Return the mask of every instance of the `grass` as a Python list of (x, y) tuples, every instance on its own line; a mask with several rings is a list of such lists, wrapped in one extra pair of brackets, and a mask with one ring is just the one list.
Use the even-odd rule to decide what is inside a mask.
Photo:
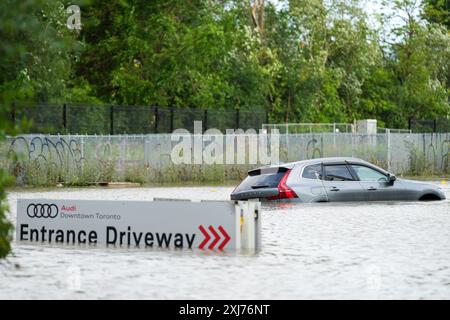
[(11, 175), (15, 177), (12, 185), (9, 185), (10, 188), (15, 186), (22, 187), (47, 187), (61, 185), (71, 187), (78, 187), (93, 186), (100, 183), (111, 182), (126, 182), (137, 183), (147, 186), (197, 185), (220, 185), (233, 184), (237, 181), (241, 181), (246, 175), (251, 166), (241, 165), (179, 165), (177, 166), (172, 164), (161, 169), (137, 164), (128, 165), (118, 168), (113, 161), (109, 162), (85, 163), (81, 166), (57, 166), (50, 162), (19, 162), (10, 162), (7, 166)]
[(448, 175), (402, 175), (397, 176), (403, 179), (408, 179), (426, 181), (439, 181), (443, 180), (448, 181), (450, 180), (450, 176)]

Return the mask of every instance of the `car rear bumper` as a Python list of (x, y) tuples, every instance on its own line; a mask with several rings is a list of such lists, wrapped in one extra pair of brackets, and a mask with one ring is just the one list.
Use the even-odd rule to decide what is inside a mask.
[(261, 199), (278, 196), (279, 192), (278, 188), (266, 188), (264, 189), (258, 189), (247, 191), (236, 192), (231, 194), (231, 200), (245, 200), (259, 198), (263, 198)]

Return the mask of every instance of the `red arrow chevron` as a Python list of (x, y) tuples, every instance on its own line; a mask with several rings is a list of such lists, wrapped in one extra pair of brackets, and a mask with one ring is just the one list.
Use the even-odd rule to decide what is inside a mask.
[(201, 224), (199, 227), (199, 229), (203, 234), (205, 237), (205, 238), (201, 244), (199, 246), (200, 249), (204, 249), (203, 248), (208, 242), (211, 238), (209, 234), (207, 232)]
[(223, 249), (230, 240), (231, 239), (227, 232), (226, 233), (225, 229), (221, 226), (218, 227), (219, 230), (225, 238), (219, 246), (218, 248), (219, 250), (223, 250)]
[(219, 235), (212, 226), (208, 226), (210, 227), (208, 228), (212, 234), (213, 234), (215, 238), (211, 244), (210, 244), (208, 248), (213, 251), (214, 247), (220, 239), (220, 236)]

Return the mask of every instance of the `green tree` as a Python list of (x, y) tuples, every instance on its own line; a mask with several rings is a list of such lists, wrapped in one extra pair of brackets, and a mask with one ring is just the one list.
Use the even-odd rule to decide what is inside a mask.
[[(26, 122), (19, 123), (12, 123), (10, 115), (14, 108), (17, 113), (22, 105), (30, 106), (37, 102), (53, 102), (62, 100), (70, 92), (71, 66), (79, 53), (80, 44), (76, 39), (77, 35), (76, 31), (70, 30), (65, 26), (68, 17), (64, 3), (57, 1), (50, 2), (38, 0), (22, 1), (5, 0), (0, 2), (0, 36), (1, 40), (0, 49), (0, 139), (4, 141), (6, 134), (14, 134), (26, 127)], [(10, 244), (12, 225), (5, 219), (5, 213), (7, 209), (5, 187), (10, 180), (4, 168), (0, 168), (0, 257), (6, 256), (11, 249)]]
[(285, 121), (318, 121), (322, 122), (337, 121), (350, 121), (367, 113), (362, 101), (363, 87), (366, 81), (371, 79), (370, 71), (380, 59), (381, 54), (374, 33), (367, 24), (367, 17), (354, 1), (333, 1), (327, 2), (320, 0), (309, 1), (301, 0), (289, 0), (288, 7), (267, 17), (266, 22), (266, 35), (268, 44), (281, 65), (279, 74), (274, 79), (275, 83), (277, 107), (274, 112)]
[(450, 67), (449, 60), (450, 36), (443, 27), (435, 24), (426, 24), (420, 19), (418, 14), (422, 8), (413, 0), (398, 0), (394, 2), (394, 10), (401, 15), (404, 22), (401, 26), (394, 28), (393, 32), (398, 40), (390, 46), (390, 64), (394, 79), (394, 84), (391, 98), (398, 106), (399, 113), (402, 119), (402, 123), (396, 123), (404, 126), (408, 117), (423, 119), (428, 119), (447, 116), (450, 112), (448, 84)]
[[(11, 250), (10, 242), (12, 239), (12, 234), (11, 234), (13, 226), (7, 219), (5, 213), (8, 209), (8, 208), (5, 202), (6, 200), (6, 193), (4, 187), (9, 183), (7, 174), (2, 167), (0, 170), (0, 259), (5, 257)], [(0, 139), (4, 139), (3, 132), (2, 135)]]
[(76, 67), (78, 76), (88, 81), (101, 99), (121, 104), (139, 104), (177, 107), (216, 108), (247, 107), (265, 104), (264, 96), (261, 92), (267, 83), (260, 65), (254, 61), (258, 58), (253, 48), (260, 46), (258, 40), (244, 25), (236, 23), (238, 7), (229, 2), (227, 7), (224, 3), (212, 1), (135, 1), (118, 2), (100, 1), (84, 8), (86, 25), (82, 32), (87, 48)]
[(450, 0), (424, 0), (424, 8), (423, 17), (427, 20), (431, 22), (443, 25), (449, 30), (450, 28)]
[[(439, 102), (446, 93), (436, 87), (436, 79), (443, 81), (442, 63), (445, 58), (446, 41), (438, 47), (445, 52), (425, 48), (425, 42), (436, 44), (439, 37), (435, 27), (423, 31), (421, 37), (402, 37), (402, 29), (415, 27), (409, 24), (395, 30), (399, 36), (387, 46), (379, 40), (378, 31), (369, 26), (360, 2), (355, 0), (293, 0), (279, 1), (281, 8), (268, 1), (257, 0), (247, 1), (232, 0), (214, 1), (145, 1), (132, 0), (117, 2), (99, 1), (83, 9), (87, 22), (82, 32), (87, 47), (76, 67), (78, 76), (102, 101), (129, 104), (207, 108), (243, 108), (262, 107), (270, 111), (272, 121), (351, 121), (357, 118), (373, 116), (400, 125), (407, 114), (415, 115), (422, 113), (412, 101), (431, 95), (425, 82), (432, 83), (434, 98), (425, 102), (433, 112), (422, 115), (442, 114), (446, 106)], [(415, 1), (396, 1), (395, 14), (407, 12)], [(429, 77), (418, 71), (409, 77), (405, 74), (408, 64), (431, 73)], [(410, 56), (401, 48), (406, 45), (416, 53)], [(421, 90), (410, 99), (411, 90)], [(426, 62), (430, 57), (441, 64)], [(399, 83), (403, 77), (412, 80)]]
[(2, 25), (1, 34), (2, 40), (0, 87), (2, 94), (0, 102), (8, 105), (13, 101), (54, 102), (62, 100), (67, 90), (71, 75), (71, 67), (81, 49), (81, 43), (76, 40), (77, 31), (68, 29), (65, 24), (68, 17), (64, 4), (58, 1), (29, 1), (18, 4), (14, 1), (6, 0), (0, 3)]
[[(17, 5), (14, 1), (2, 1), (0, 5), (0, 36), (2, 40), (0, 47), (0, 120), (0, 142), (5, 139), (5, 135), (11, 132), (15, 129), (9, 118), (11, 102), (17, 99), (27, 99), (33, 95), (33, 88), (29, 85), (27, 75), (21, 67), (20, 69), (21, 62), (27, 58), (25, 44), (20, 42), (20, 36), (21, 32), (25, 32), (30, 28), (36, 28), (38, 21), (29, 15), (30, 10), (37, 9), (34, 5), (28, 2)], [(4, 258), (11, 250), (10, 242), (12, 238), (12, 225), (6, 218), (7, 207), (5, 187), (8, 182), (8, 175), (4, 168), (0, 168), (0, 258)]]

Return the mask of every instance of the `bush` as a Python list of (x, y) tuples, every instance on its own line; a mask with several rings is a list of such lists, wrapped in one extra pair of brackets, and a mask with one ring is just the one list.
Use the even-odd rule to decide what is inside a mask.
[(7, 212), (8, 208), (5, 202), (6, 200), (6, 193), (4, 189), (5, 186), (11, 183), (11, 179), (10, 178), (3, 169), (0, 169), (0, 258), (4, 258), (11, 251), (11, 247), (10, 243), (12, 239), (12, 233), (13, 227), (11, 223), (6, 219), (5, 213)]

